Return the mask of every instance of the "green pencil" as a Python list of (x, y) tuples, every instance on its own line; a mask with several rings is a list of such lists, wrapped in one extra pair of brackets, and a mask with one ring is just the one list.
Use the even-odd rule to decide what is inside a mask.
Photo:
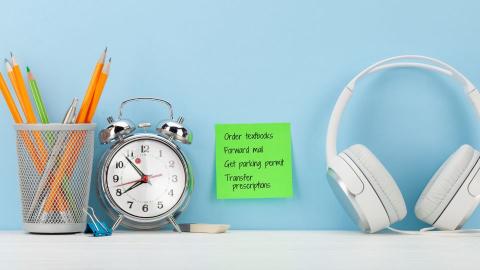
[(29, 67), (27, 66), (26, 68), (27, 72), (27, 76), (29, 81), (33, 97), (34, 97), (34, 101), (36, 105), (38, 113), (42, 123), (45, 124), (49, 123), (49, 119), (42, 99), (38, 85)]

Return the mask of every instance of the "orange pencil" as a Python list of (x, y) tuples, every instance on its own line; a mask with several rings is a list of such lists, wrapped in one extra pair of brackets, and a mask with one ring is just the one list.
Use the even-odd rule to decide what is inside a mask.
[[(65, 151), (59, 162), (58, 168), (52, 179), (51, 186), (51, 190), (52, 190), (46, 199), (44, 210), (46, 212), (51, 212), (55, 210), (55, 202), (62, 194), (58, 192), (60, 190), (64, 175), (69, 178), (73, 172), (74, 165), (71, 165), (76, 163), (80, 153), (79, 152), (84, 142), (86, 133), (81, 133), (75, 133), (71, 136), (66, 145), (70, 146)], [(98, 60), (85, 95), (79, 114), (76, 120), (76, 123), (84, 123), (86, 122), (89, 109), (94, 97), (95, 91), (103, 69), (107, 50), (107, 47)]]
[(87, 88), (87, 90), (80, 109), (78, 116), (76, 120), (76, 123), (85, 123), (90, 105), (93, 99), (94, 94), (96, 86), (103, 68), (106, 56), (107, 51), (107, 47), (105, 49), (98, 60), (94, 70), (92, 74), (91, 79)]
[[(15, 123), (19, 124), (23, 122), (21, 115), (16, 106), (12, 96), (4, 79), (0, 72), (0, 89), (3, 95), (11, 113)], [(41, 163), (37, 154), (35, 150), (34, 145), (29, 136), (25, 132), (21, 131), (20, 135), (26, 146), (28, 152), (33, 161), (33, 163), (37, 171), (39, 172), (43, 170)]]
[[(13, 68), (13, 72), (15, 79), (15, 84), (18, 89), (15, 91), (19, 92), (22, 99), (19, 103), (23, 104), (22, 108), (26, 117), (27, 123), (37, 123), (37, 120), (31, 103), (29, 97), (25, 83), (19, 66), (15, 59), (15, 58), (12, 53), (11, 56), (12, 64)], [(9, 64), (8, 62), (7, 60), (7, 64)]]
[(22, 110), (25, 114), (26, 108), (24, 107), (22, 94), (17, 84), (16, 80), (12, 66), (8, 60), (6, 58), (5, 60), (5, 64), (8, 76), (16, 95), (21, 108), (22, 108)]
[[(37, 123), (37, 121), (27, 90), (20, 68), (12, 52), (11, 54), (11, 59), (13, 67), (13, 72), (15, 79), (15, 84), (17, 88), (17, 96), (20, 95), (19, 100), (21, 105), (23, 104), (22, 108), (24, 112), (28, 124), (33, 124)], [(39, 173), (43, 172), (43, 167), (45, 166), (48, 155), (48, 151), (46, 149), (43, 141), (39, 132), (33, 132), (34, 137), (38, 152), (37, 152), (40, 163), (42, 169)], [(7, 70), (9, 64), (7, 60)]]
[(95, 90), (92, 102), (88, 111), (87, 117), (85, 121), (87, 123), (91, 123), (92, 120), (95, 113), (104, 88), (109, 75), (111, 62), (111, 57), (108, 62), (103, 68), (102, 73), (101, 73), (97, 84)]
[[(82, 134), (76, 133), (71, 138), (68, 145), (72, 145), (64, 154), (63, 159), (61, 160), (59, 169), (54, 178), (54, 182), (59, 176), (65, 175), (69, 179), (72, 175), (74, 166), (67, 166), (70, 164), (75, 164), (79, 157), (81, 146), (84, 142), (86, 134)], [(91, 100), (91, 105), (88, 111), (87, 117), (84, 121), (84, 123), (90, 123), (94, 115), (101, 96), (102, 94), (109, 75), (111, 62), (111, 57), (107, 64), (103, 68), (96, 85), (92, 102)], [(51, 211), (54, 204), (55, 197), (50, 195), (46, 202), (45, 211)], [(51, 188), (57, 188), (61, 185), (61, 181), (55, 181)], [(72, 159), (69, 163), (68, 159), (70, 156)]]
[(0, 89), (3, 95), (9, 109), (11, 113), (15, 123), (22, 123), (23, 121), (15, 103), (11, 95), (7, 85), (2, 74), (0, 72)]

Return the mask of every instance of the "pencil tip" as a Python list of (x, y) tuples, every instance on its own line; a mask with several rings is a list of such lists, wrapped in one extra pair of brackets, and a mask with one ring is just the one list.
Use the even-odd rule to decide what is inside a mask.
[(110, 57), (108, 61), (110, 64), (112, 59), (112, 58)]
[(7, 58), (4, 58), (5, 63), (8, 63), (9, 65), (9, 62)]
[(30, 70), (29, 66), (26, 66), (26, 71), (29, 72), (30, 72)]
[(109, 46), (106, 46), (104, 52), (107, 53), (108, 47)]
[(14, 56), (12, 51), (10, 51), (10, 55), (12, 59)]

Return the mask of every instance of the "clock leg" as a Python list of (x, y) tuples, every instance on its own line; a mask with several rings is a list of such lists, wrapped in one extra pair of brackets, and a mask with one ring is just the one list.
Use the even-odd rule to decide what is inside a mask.
[(173, 216), (169, 216), (168, 219), (171, 224), (177, 232), (181, 233), (182, 232), (180, 227), (176, 222)]
[(115, 231), (117, 229), (124, 217), (123, 215), (119, 215), (117, 219), (113, 225), (111, 229), (113, 230), (111, 231)]

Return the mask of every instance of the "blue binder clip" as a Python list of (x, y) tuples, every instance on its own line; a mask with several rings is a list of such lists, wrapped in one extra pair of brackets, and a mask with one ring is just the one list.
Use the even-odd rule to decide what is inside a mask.
[(87, 226), (85, 233), (92, 233), (94, 237), (112, 236), (112, 230), (106, 227), (104, 223), (102, 222), (89, 222), (88, 221)]
[(85, 233), (92, 233), (94, 237), (112, 236), (112, 229), (109, 228), (102, 222), (97, 218), (93, 209), (94, 208), (88, 207), (88, 209), (92, 211), (92, 215), (86, 209), (85, 211), (87, 215), (90, 219), (91, 221), (87, 223), (87, 227)]

